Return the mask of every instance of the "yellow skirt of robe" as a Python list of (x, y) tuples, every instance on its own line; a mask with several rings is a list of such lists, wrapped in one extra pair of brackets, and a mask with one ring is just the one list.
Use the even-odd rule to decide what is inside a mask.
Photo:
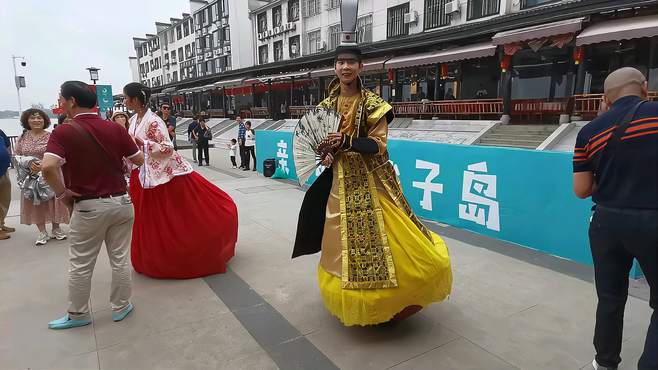
[(425, 307), (434, 302), (438, 302), (447, 298), (451, 291), (452, 275), (448, 250), (443, 240), (433, 232), (433, 243), (429, 241), (413, 222), (407, 217), (405, 213), (384, 197), (380, 197), (385, 228), (395, 267), (398, 287), (381, 289), (342, 289), (341, 278), (329, 273), (319, 266), (318, 271), (319, 286), (326, 308), (346, 326), (360, 325), (365, 326), (387, 322), (406, 307), (416, 305)]

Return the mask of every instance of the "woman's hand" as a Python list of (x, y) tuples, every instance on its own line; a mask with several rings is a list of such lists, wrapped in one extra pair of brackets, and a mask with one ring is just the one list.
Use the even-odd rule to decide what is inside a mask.
[(36, 174), (40, 172), (42, 168), (41, 164), (40, 162), (35, 160), (35, 161), (30, 162), (30, 169), (32, 173), (32, 174)]
[(323, 160), (321, 162), (323, 166), (327, 167), (327, 168), (331, 166), (334, 160), (334, 156), (330, 153), (327, 153)]

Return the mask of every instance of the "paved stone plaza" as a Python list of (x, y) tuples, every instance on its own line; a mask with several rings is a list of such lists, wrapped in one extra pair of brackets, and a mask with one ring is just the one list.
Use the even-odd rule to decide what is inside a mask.
[[(63, 315), (66, 308), (67, 242), (51, 242), (40, 248), (33, 247), (36, 227), (20, 226), (17, 190), (7, 223), (19, 229), (10, 240), (0, 242), (0, 334), (0, 369), (325, 369), (444, 369), (448, 370), (541, 369), (589, 369), (593, 356), (592, 339), (596, 298), (590, 268), (466, 232), (434, 224), (432, 228), (445, 238), (451, 253), (454, 275), (453, 294), (447, 302), (435, 304), (404, 322), (376, 327), (344, 327), (323, 308), (317, 285), (316, 270), (319, 255), (291, 260), (290, 256), (303, 192), (290, 183), (273, 181), (253, 173), (229, 169), (227, 153), (223, 150), (212, 150), (210, 167), (201, 167), (200, 172), (234, 197), (240, 213), (240, 231), (237, 252), (227, 274), (192, 280), (155, 280), (134, 273), (133, 301), (136, 309), (124, 322), (112, 323), (109, 306), (110, 270), (106, 255), (101, 253), (94, 276), (91, 300), (94, 320), (91, 326), (63, 331), (47, 330), (47, 322)], [(650, 314), (645, 287), (639, 282), (627, 304), (623, 369), (634, 369), (642, 349)], [(214, 225), (198, 225), (191, 232), (200, 232)], [(174, 221), (177, 215), (162, 215)]]

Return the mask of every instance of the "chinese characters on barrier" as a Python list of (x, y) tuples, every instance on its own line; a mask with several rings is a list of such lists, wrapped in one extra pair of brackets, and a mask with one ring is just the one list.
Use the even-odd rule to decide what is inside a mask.
[(423, 189), (423, 195), (420, 204), (422, 208), (429, 211), (433, 211), (432, 200), (432, 193), (435, 192), (441, 194), (443, 193), (443, 184), (437, 183), (433, 183), (434, 179), (439, 176), (440, 170), (440, 165), (438, 164), (421, 160), (416, 160), (416, 169), (421, 169), (430, 170), (424, 182), (415, 181), (411, 184), (415, 188)]
[(497, 194), (497, 177), (488, 173), (486, 161), (468, 165), (468, 170), (463, 173), (462, 200), (464, 203), (459, 204), (459, 218), (464, 220), (473, 222), (486, 227), (491, 230), (500, 231), (500, 219), (499, 204), (496, 200)]
[[(476, 223), (494, 231), (500, 231), (500, 211), (497, 199), (497, 179), (496, 175), (489, 174), (486, 161), (467, 165), (467, 170), (463, 172), (461, 201), (458, 205), (458, 217), (463, 220)], [(432, 193), (443, 194), (445, 185), (434, 181), (440, 174), (440, 164), (416, 159), (416, 170), (429, 170), (424, 181), (412, 181), (412, 187), (424, 190), (419, 204), (424, 210), (433, 211)]]
[(287, 174), (289, 174), (288, 160), (289, 156), (287, 152), (288, 145), (286, 141), (282, 140), (280, 140), (277, 144), (277, 151), (276, 156), (278, 160), (278, 164), (283, 170)]

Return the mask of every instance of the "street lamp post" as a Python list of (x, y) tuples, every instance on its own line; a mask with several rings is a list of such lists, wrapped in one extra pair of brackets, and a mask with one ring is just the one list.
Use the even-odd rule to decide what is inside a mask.
[(12, 58), (14, 74), (15, 82), (17, 93), (19, 109), (19, 113), (22, 112), (22, 107), (20, 93), (20, 88), (25, 87), (26, 87), (25, 78), (24, 76), (19, 76), (17, 75), (16, 64), (16, 60), (19, 59), (21, 60), (21, 66), (24, 67), (26, 66), (25, 58), (21, 56), (16, 56), (12, 55)]
[(94, 85), (96, 85), (96, 81), (99, 80), (99, 76), (98, 71), (101, 69), (99, 68), (94, 67), (90, 67), (86, 69), (88, 70), (90, 74), (90, 78), (93, 82)]

